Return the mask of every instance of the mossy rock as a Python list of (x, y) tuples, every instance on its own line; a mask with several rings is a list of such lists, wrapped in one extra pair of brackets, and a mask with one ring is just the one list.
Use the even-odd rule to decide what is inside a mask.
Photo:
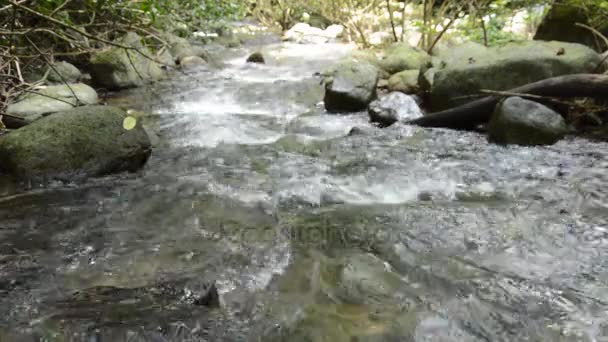
[(425, 51), (415, 47), (411, 47), (410, 45), (402, 43), (395, 43), (387, 48), (385, 52), (385, 57), (381, 60), (379, 62), (380, 67), (390, 75), (406, 70), (418, 69), (425, 64), (429, 62), (431, 58)]
[(408, 94), (412, 94), (417, 92), (419, 88), (418, 85), (419, 70), (415, 69), (416, 70), (406, 70), (393, 75), (388, 79), (388, 87), (389, 91), (397, 91), (402, 92)]
[(50, 115), (27, 126), (0, 137), (0, 171), (21, 178), (51, 178), (70, 179), (74, 176), (96, 176), (125, 171), (135, 171), (142, 167), (151, 153), (150, 141), (139, 120), (133, 129), (127, 130), (122, 126), (127, 114), (120, 108), (101, 106), (80, 107)]
[(378, 68), (369, 63), (350, 60), (346, 60), (337, 64), (333, 69), (330, 77), (326, 80), (324, 101), (326, 109), (330, 112), (353, 112), (365, 110), (368, 104), (377, 97), (376, 89), (379, 78)]
[(82, 83), (64, 85), (66, 84), (48, 86), (38, 90), (34, 93), (27, 93), (20, 97), (15, 102), (10, 104), (7, 108), (7, 113), (11, 115), (20, 117), (30, 121), (34, 121), (48, 114), (70, 109), (77, 106), (98, 104), (98, 96), (95, 90), (87, 85)]
[(148, 82), (162, 79), (164, 75), (163, 71), (158, 64), (141, 54), (151, 57), (154, 55), (145, 47), (144, 47), (140, 37), (133, 33), (129, 33), (117, 42), (136, 49), (140, 52), (116, 47), (112, 47), (92, 55), (90, 61), (90, 72), (94, 83), (109, 89), (114, 90), (136, 87)]
[(420, 80), (420, 85), (430, 92), (430, 103), (432, 112), (457, 106), (470, 101), (470, 95), (478, 95), (482, 89), (501, 90), (506, 90), (548, 78), (562, 75), (593, 72), (600, 62), (600, 56), (590, 48), (580, 44), (560, 42), (527, 41), (518, 43), (510, 43), (500, 47), (490, 48), (481, 52), (476, 48), (468, 54), (462, 51), (458, 54), (459, 58), (447, 57), (442, 65), (429, 69), (423, 73), (425, 79)]
[[(551, 8), (547, 14), (543, 19), (536, 32), (534, 39), (547, 41), (556, 40), (584, 44), (600, 52), (602, 47), (598, 42), (597, 38), (592, 32), (585, 28), (575, 25), (578, 23), (589, 25), (589, 18), (585, 12), (585, 9), (581, 6), (561, 2), (557, 2)], [(608, 24), (605, 24), (600, 27), (596, 27), (602, 35), (608, 36)]]

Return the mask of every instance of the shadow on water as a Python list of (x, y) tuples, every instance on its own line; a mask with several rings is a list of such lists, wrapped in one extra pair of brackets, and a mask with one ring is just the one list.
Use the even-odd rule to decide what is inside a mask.
[[(500, 147), (488, 144), (480, 134), (400, 126), (378, 129), (368, 124), (366, 114), (328, 115), (320, 105), (323, 88), (313, 74), (350, 51), (343, 45), (312, 46), (285, 43), (263, 46), (269, 65), (245, 65), (246, 55), (260, 46), (231, 51), (222, 68), (197, 70), (151, 86), (118, 93), (110, 103), (153, 113), (147, 118), (160, 138), (152, 156), (142, 172), (89, 180), (83, 183), (20, 187), (6, 181), (0, 187), (0, 341), (512, 341), (602, 341), (608, 334), (608, 223), (608, 152), (607, 145), (573, 138), (545, 148)], [(206, 305), (210, 284), (216, 285), (220, 308)]]

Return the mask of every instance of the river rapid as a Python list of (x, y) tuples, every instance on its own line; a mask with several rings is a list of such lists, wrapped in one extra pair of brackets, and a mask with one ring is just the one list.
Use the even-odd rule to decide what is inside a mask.
[[(9, 341), (417, 341), (608, 341), (608, 145), (571, 137), (549, 147), (504, 147), (488, 144), (484, 134), (396, 125), (381, 130), (370, 124), (366, 113), (327, 114), (322, 107), (323, 86), (316, 74), (350, 52), (351, 46), (336, 44), (312, 45), (284, 43), (251, 44), (237, 49), (212, 51), (222, 59), (224, 66), (174, 74), (168, 81), (112, 95), (110, 103), (151, 113), (145, 120), (159, 134), (152, 157), (141, 172), (93, 179), (77, 184), (56, 183), (43, 186), (0, 186), (0, 342)], [(213, 281), (220, 292), (221, 308), (212, 309), (191, 302)], [(244, 63), (248, 54), (262, 48), (269, 62), (265, 65)]]

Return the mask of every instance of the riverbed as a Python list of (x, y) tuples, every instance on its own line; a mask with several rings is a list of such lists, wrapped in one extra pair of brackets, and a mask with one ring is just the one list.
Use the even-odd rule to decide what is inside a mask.
[[(505, 147), (489, 144), (481, 133), (421, 128), (397, 124), (383, 130), (369, 124), (367, 113), (327, 114), (322, 106), (323, 81), (316, 76), (353, 48), (342, 44), (317, 45), (274, 43), (219, 52), (223, 66), (175, 74), (167, 81), (109, 96), (109, 103), (150, 113), (147, 120), (159, 137), (151, 157), (143, 171), (73, 183), (5, 187), (0, 202), (0, 341), (508, 341), (608, 341), (608, 145), (572, 137), (547, 147)], [(190, 299), (214, 281), (220, 294), (221, 308), (198, 307)], [(262, 48), (268, 64), (245, 63), (248, 54)]]

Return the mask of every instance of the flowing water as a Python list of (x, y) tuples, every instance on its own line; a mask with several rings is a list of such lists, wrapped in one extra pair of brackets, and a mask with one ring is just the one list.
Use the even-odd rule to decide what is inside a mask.
[[(348, 45), (292, 45), (284, 43), (264, 46), (270, 61), (267, 65), (245, 64), (248, 47), (226, 53), (224, 67), (177, 75), (152, 87), (122, 93), (112, 102), (150, 112), (149, 125), (157, 127), (159, 138), (152, 157), (141, 172), (90, 180), (83, 184), (58, 184), (5, 191), (0, 200), (0, 341), (524, 341), (608, 341), (608, 145), (571, 138), (546, 148), (502, 147), (488, 144), (483, 134), (395, 125), (382, 130), (369, 125), (365, 112), (337, 116), (325, 113), (321, 104), (323, 88), (315, 74), (349, 52)], [(193, 299), (214, 280), (222, 299), (219, 310), (193, 305)]]

